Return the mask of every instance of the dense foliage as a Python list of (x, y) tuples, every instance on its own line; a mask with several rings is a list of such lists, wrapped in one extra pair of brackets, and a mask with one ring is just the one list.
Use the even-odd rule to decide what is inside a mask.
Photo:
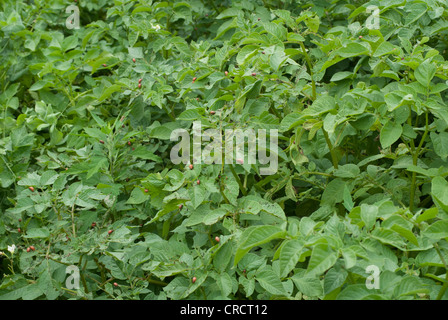
[[(388, 0), (380, 1), (332, 0), (301, 1), (287, 0), (196, 0), (174, 1), (129, 0), (27, 1), (4, 0), (0, 2), (0, 252), (0, 299), (448, 299), (448, 123), (447, 90), (448, 2), (441, 0)], [(193, 121), (200, 121), (204, 129), (275, 129), (279, 130), (278, 171), (271, 175), (260, 175), (261, 164), (173, 164), (169, 155), (176, 142), (170, 140), (171, 131), (182, 128), (192, 132)], [(80, 289), (67, 288), (67, 266), (79, 267)], [(66, 28), (70, 4), (79, 8), (80, 29)], [(368, 288), (369, 266), (377, 268), (379, 288)]]

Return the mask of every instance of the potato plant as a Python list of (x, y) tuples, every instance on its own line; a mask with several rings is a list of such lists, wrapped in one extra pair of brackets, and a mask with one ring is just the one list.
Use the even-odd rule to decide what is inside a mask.
[[(448, 299), (448, 95), (448, 5), (445, 1), (391, 0), (321, 0), (317, 1), (273, 0), (137, 0), (20, 1), (3, 0), (0, 9), (0, 300), (35, 299), (211, 300), (216, 299), (243, 300), (285, 299), (289, 300)], [(178, 141), (170, 138), (177, 129), (193, 137), (195, 125), (222, 134), (227, 130), (278, 132), (278, 148), (269, 143), (267, 153), (279, 160), (275, 173), (262, 175), (263, 164), (246, 162), (251, 152), (246, 141), (243, 156), (233, 163), (173, 162), (171, 155)], [(203, 151), (210, 142), (202, 140), (199, 144)]]

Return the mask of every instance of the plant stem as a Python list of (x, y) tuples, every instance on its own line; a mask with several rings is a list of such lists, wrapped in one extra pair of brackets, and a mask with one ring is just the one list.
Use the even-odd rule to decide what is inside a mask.
[(147, 281), (149, 283), (161, 286), (166, 286), (169, 284), (167, 283), (162, 281), (150, 279), (151, 278), (151, 274), (148, 274), (147, 276), (143, 278), (138, 278), (144, 281)]
[[(412, 172), (411, 182), (410, 199), (409, 209), (412, 213), (414, 210), (414, 202), (416, 187), (416, 171)], [(414, 165), (416, 165), (415, 163)]]
[(428, 112), (425, 112), (425, 130), (420, 142), (417, 148), (416, 154), (417, 152), (417, 158), (422, 148), (424, 142), (426, 138), (429, 131), (429, 119)]
[(436, 300), (441, 300), (441, 299), (445, 293), (448, 287), (448, 266), (443, 256), (437, 243), (435, 243), (434, 246), (446, 270), (446, 274), (445, 281), (440, 291), (439, 292), (437, 297)]
[(247, 195), (247, 191), (243, 185), (240, 179), (236, 173), (234, 169), (232, 164), (229, 164), (230, 169), (235, 179), (236, 180), (243, 195), (245, 196)]
[[(14, 177), (14, 183), (15, 185), (16, 181), (17, 178), (15, 174), (10, 167), (6, 161), (3, 157), (3, 156), (0, 155), (0, 157), (3, 161), (6, 166), (12, 174)], [(6, 131), (2, 132), (5, 133), (5, 132)]]
[(47, 258), (48, 259), (56, 262), (67, 266), (71, 266), (72, 264), (60, 261), (53, 258), (49, 256), (45, 258)]
[(300, 45), (303, 53), (307, 62), (310, 76), (312, 80), (312, 93), (313, 91), (312, 100), (314, 101), (316, 98), (316, 87), (315, 82), (313, 78), (313, 74), (311, 61), (309, 56), (303, 43), (304, 42), (300, 42)]
[[(413, 151), (413, 165), (417, 166), (418, 162), (418, 158), (424, 142), (426, 138), (429, 131), (429, 119), (428, 112), (425, 112), (425, 132), (424, 132), (420, 142), (416, 150), (415, 149), (414, 141), (412, 139), (411, 143)], [(414, 207), (416, 188), (416, 171), (412, 172), (411, 182), (410, 199), (409, 209), (412, 213), (414, 211)]]
[(98, 258), (95, 257), (94, 260), (100, 271), (102, 280), (104, 283), (106, 280), (106, 278), (103, 267), (100, 264)]
[(328, 134), (322, 126), (322, 130), (327, 144), (329, 148), (332, 160), (333, 165), (335, 169), (338, 169), (338, 162), (336, 154), (335, 154), (333, 146), (328, 135)]
[(75, 200), (72, 206), (71, 213), (72, 223), (72, 227), (73, 237), (76, 238), (75, 222), (74, 221), (74, 214)]
[[(83, 274), (87, 264), (87, 259), (83, 268), (82, 267), (82, 272), (80, 272), (80, 276), (81, 280), (82, 283), (86, 293), (90, 292), (88, 290), (87, 284), (85, 279), (84, 274)], [(82, 262), (83, 255), (81, 254), (78, 265), (81, 266)]]
[(277, 112), (276, 108), (272, 105), (271, 104), (270, 110), (272, 110), (272, 111), (275, 115), (277, 118), (282, 119), (281, 115)]
[(61, 287), (61, 289), (66, 291), (75, 296), (77, 296), (77, 292), (73, 290), (67, 289), (69, 288)]
[(203, 295), (205, 301), (206, 299), (207, 301), (207, 296), (206, 296), (204, 288), (201, 286), (201, 291)]
[(226, 196), (225, 195), (223, 191), (223, 187), (221, 183), (220, 182), (220, 186), (219, 190), (221, 195), (226, 203), (229, 204), (230, 202)]
[(11, 253), (11, 258), (9, 259), (10, 261), (10, 266), (9, 268), (12, 274), (15, 274), (13, 264), (13, 255), (15, 254)]
[(156, 280), (150, 279), (146, 279), (148, 282), (149, 283), (161, 286), (167, 286), (168, 284), (164, 282)]
[(317, 172), (305, 172), (302, 174), (310, 175), (308, 174), (313, 175), (319, 175), (328, 177), (332, 177), (332, 175), (327, 173)]

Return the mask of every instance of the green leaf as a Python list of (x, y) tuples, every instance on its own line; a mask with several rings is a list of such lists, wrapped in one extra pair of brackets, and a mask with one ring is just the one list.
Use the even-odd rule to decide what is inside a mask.
[(368, 289), (367, 288), (365, 284), (354, 284), (349, 286), (348, 286), (340, 292), (336, 299), (339, 300), (371, 300), (386, 299), (381, 296), (373, 293), (376, 292)]
[(405, 26), (409, 26), (410, 25), (416, 21), (424, 15), (428, 9), (428, 8), (427, 4), (423, 2), (424, 3), (411, 3), (410, 5), (406, 5), (405, 10), (406, 8), (405, 21)]
[(166, 126), (162, 125), (151, 129), (150, 131), (150, 135), (153, 139), (154, 138), (162, 140), (169, 140), (173, 131), (174, 130), (172, 130)]
[(59, 175), (56, 171), (52, 170), (48, 170), (50, 171), (45, 171), (41, 176), (39, 185), (43, 186), (48, 185), (52, 185), (56, 180), (59, 176)]
[(318, 297), (322, 295), (323, 293), (322, 283), (321, 282), (318, 278), (314, 277), (310, 277), (303, 274), (303, 273), (304, 272), (293, 275), (291, 278), (299, 291), (304, 295), (308, 297)]
[(431, 175), (429, 171), (420, 167), (414, 165), (410, 165), (406, 167), (406, 170), (411, 172), (415, 172), (420, 174), (424, 176), (430, 177)]
[(199, 110), (193, 109), (188, 109), (190, 110), (186, 110), (180, 114), (177, 118), (179, 120), (190, 121), (199, 120), (201, 117), (198, 111)]
[(400, 81), (400, 78), (397, 73), (394, 72), (390, 70), (385, 70), (378, 76), (381, 77), (385, 77), (393, 79), (397, 81)]
[(184, 177), (183, 173), (176, 169), (171, 169), (166, 176), (169, 180), (169, 184), (165, 185), (163, 189), (163, 190), (168, 191), (175, 191), (179, 189), (179, 188), (183, 186), (185, 179), (185, 175)]
[(345, 268), (348, 269), (349, 269), (355, 266), (357, 261), (356, 251), (352, 248), (350, 247), (346, 247), (348, 248), (342, 248), (341, 251), (343, 257), (345, 262)]
[(131, 152), (131, 155), (138, 158), (147, 160), (151, 160), (155, 162), (162, 162), (162, 159), (158, 156), (156, 155), (152, 152), (148, 151), (145, 147), (141, 146), (137, 146), (134, 151)]
[(195, 209), (199, 207), (205, 199), (207, 195), (207, 191), (203, 185), (194, 185), (192, 189), (189, 194), (190, 196), (190, 200), (193, 207), (193, 209)]
[(235, 19), (229, 20), (227, 21), (220, 25), (220, 26), (216, 32), (216, 34), (217, 34), (215, 39), (219, 39), (222, 36), (228, 31), (234, 28), (238, 28), (237, 18), (233, 18)]
[(300, 233), (305, 237), (311, 234), (313, 231), (316, 225), (316, 222), (312, 219), (309, 217), (304, 216), (300, 221), (299, 228)]
[(101, 102), (109, 98), (112, 94), (121, 90), (122, 90), (120, 85), (116, 84), (109, 86), (104, 88), (104, 89), (98, 99), (99, 102)]
[(144, 202), (149, 199), (149, 195), (144, 193), (142, 189), (139, 187), (135, 187), (132, 191), (130, 196), (126, 203), (129, 204), (140, 204)]
[(231, 175), (230, 180), (226, 180), (224, 185), (223, 192), (224, 194), (231, 204), (236, 205), (239, 193), (240, 192), (238, 183), (237, 182), (233, 176), (232, 177)]
[(212, 225), (219, 221), (222, 218), (227, 214), (227, 211), (223, 209), (216, 209), (212, 211), (211, 211), (204, 216), (202, 222), (203, 223), (206, 225)]
[(281, 122), (279, 130), (281, 132), (287, 131), (298, 125), (300, 120), (302, 116), (302, 114), (296, 113), (290, 113), (286, 115), (285, 115)]
[(262, 210), (268, 213), (273, 216), (278, 218), (284, 221), (286, 221), (286, 216), (284, 211), (281, 206), (277, 203), (263, 199), (259, 197), (253, 197), (253, 198), (249, 196), (251, 200), (252, 199), (255, 199), (253, 200), (258, 201), (262, 208)]
[(248, 99), (254, 99), (258, 97), (260, 93), (261, 88), (262, 80), (257, 80), (257, 81), (246, 87), (244, 92), (241, 96), (240, 99), (241, 97), (245, 97)]
[(28, 173), (26, 177), (22, 178), (18, 183), (18, 185), (29, 186), (34, 186), (39, 185), (41, 178), (36, 172), (31, 172), (33, 173)]
[(285, 278), (289, 273), (297, 264), (301, 256), (304, 245), (302, 241), (296, 239), (292, 240), (287, 240), (282, 246), (280, 250), (279, 260), (280, 264), (280, 274), (281, 278)]
[(78, 37), (77, 35), (73, 35), (73, 36), (66, 37), (63, 41), (61, 48), (64, 52), (76, 48), (78, 45)]
[(187, 291), (191, 283), (191, 280), (190, 280), (185, 277), (183, 277), (179, 276), (179, 277), (174, 278), (168, 285), (163, 288), (164, 293), (165, 292), (167, 297), (174, 300), (178, 300), (182, 298)]
[(414, 73), (416, 80), (422, 85), (427, 88), (429, 88), (431, 81), (435, 75), (437, 69), (435, 65), (430, 62), (429, 60), (426, 60), (418, 66)]
[(301, 35), (297, 33), (288, 33), (287, 38), (288, 41), (293, 42), (298, 42), (296, 43), (304, 42), (305, 40), (305, 38)]
[(330, 80), (331, 81), (333, 82), (342, 80), (353, 77), (353, 73), (351, 72), (345, 71), (341, 71), (343, 72), (338, 72), (334, 74)]
[(38, 284), (39, 283), (36, 283), (26, 286), (26, 290), (24, 290), (22, 297), (23, 300), (33, 300), (41, 296), (43, 293), (41, 289)]
[(362, 204), (361, 207), (361, 213), (360, 213), (362, 221), (363, 221), (367, 230), (371, 230), (374, 225), (378, 215), (378, 206), (374, 205)]
[(233, 242), (226, 242), (226, 243), (219, 247), (218, 251), (217, 252), (213, 258), (213, 265), (216, 271), (222, 273), (226, 270), (232, 258), (234, 245), (233, 246)]
[(184, 298), (188, 296), (196, 290), (201, 287), (202, 284), (204, 283), (208, 276), (208, 273), (206, 272), (202, 272), (204, 273), (200, 273), (197, 277), (197, 279), (195, 283), (190, 285), (189, 289), (182, 295), (182, 298)]
[(1, 95), (0, 93), (0, 101), (6, 102), (11, 99), (15, 96), (17, 92), (19, 87), (20, 87), (20, 83), (14, 83), (7, 87)]
[(384, 55), (394, 53), (398, 53), (398, 51), (396, 47), (392, 44), (390, 42), (384, 41), (378, 46), (373, 55), (375, 57), (380, 57)]
[(107, 135), (97, 128), (84, 128), (84, 130), (89, 136), (94, 138), (97, 139), (105, 141), (107, 140)]
[(244, 91), (238, 98), (235, 103), (235, 108), (236, 112), (240, 113), (243, 109), (247, 99), (255, 99), (260, 94), (261, 86), (263, 82), (262, 80), (257, 80), (257, 81), (253, 83), (246, 87)]
[(287, 36), (287, 29), (280, 24), (278, 24), (274, 22), (264, 22), (263, 25), (266, 31), (277, 39), (281, 41), (282, 41), (286, 40)]
[(103, 264), (113, 277), (120, 280), (124, 280), (127, 279), (126, 275), (124, 274), (117, 261), (111, 256), (107, 255), (103, 255), (99, 258), (99, 262)]
[(418, 223), (432, 219), (437, 217), (438, 213), (438, 209), (437, 207), (433, 207), (433, 208), (426, 209), (423, 213), (416, 218), (416, 222)]
[(217, 19), (221, 19), (238, 16), (238, 14), (242, 13), (242, 10), (238, 8), (234, 7), (230, 7), (222, 11), (216, 18)]
[(127, 49), (131, 58), (144, 58), (143, 52), (143, 48), (141, 47), (131, 47)]
[(443, 267), (444, 267), (444, 264), (440, 258), (440, 257), (437, 252), (436, 249), (432, 249), (424, 251), (423, 251), (418, 254), (415, 260), (417, 265), (420, 267), (430, 266)]
[(48, 229), (46, 228), (33, 228), (28, 230), (27, 229), (26, 235), (23, 237), (32, 239), (35, 238), (48, 238), (50, 235), (50, 233)]
[(89, 170), (88, 170), (86, 178), (88, 179), (98, 172), (102, 169), (107, 167), (108, 165), (108, 159), (105, 157), (93, 157), (92, 160), (92, 164)]
[(7, 167), (2, 163), (0, 166), (0, 180), (2, 188), (7, 188), (13, 184), (16, 179), (15, 177)]
[(261, 245), (276, 239), (282, 238), (286, 235), (286, 231), (276, 226), (265, 225), (263, 226), (251, 226), (244, 230), (240, 237), (235, 255), (234, 262), (235, 267), (241, 259), (253, 248)]
[(397, 224), (394, 224), (390, 229), (396, 232), (413, 244), (416, 246), (419, 246), (417, 238), (415, 236), (412, 231), (401, 226)]
[(63, 133), (58, 130), (54, 124), (50, 129), (50, 143), (52, 146), (57, 145), (58, 145), (63, 141), (64, 137)]
[(216, 283), (218, 287), (221, 291), (223, 297), (225, 297), (229, 296), (232, 292), (232, 290), (233, 284), (231, 276), (226, 272), (224, 272), (222, 273), (217, 275), (216, 279)]
[(378, 240), (384, 244), (388, 244), (393, 246), (402, 250), (406, 245), (406, 243), (401, 239), (397, 233), (389, 229), (381, 228), (377, 228), (372, 231), (371, 236), (373, 238), (377, 240)]
[(448, 213), (448, 182), (443, 178), (439, 176), (438, 176), (434, 178), (433, 179), (431, 185), (431, 194), (434, 201), (437, 204), (447, 213)]
[(182, 199), (175, 199), (164, 205), (163, 209), (159, 210), (153, 218), (148, 222), (145, 224), (151, 224), (157, 221), (164, 216), (171, 212), (175, 210), (178, 210), (178, 205), (185, 201)]
[(392, 145), (394, 143), (400, 138), (403, 131), (403, 129), (401, 125), (390, 120), (382, 127), (380, 134), (380, 142), (383, 149), (388, 147)]
[(40, 274), (37, 281), (37, 284), (42, 293), (45, 294), (46, 298), (49, 300), (54, 300), (58, 298), (59, 297), (59, 293), (55, 288), (53, 284), (51, 274), (49, 269), (44, 269)]
[(259, 46), (255, 45), (247, 45), (240, 49), (236, 58), (236, 61), (239, 65), (243, 65), (247, 59), (248, 59), (257, 53)]
[(239, 277), (239, 283), (242, 285), (247, 297), (251, 296), (253, 293), (255, 289), (255, 279), (253, 278), (247, 279), (249, 278), (243, 277)]
[(441, 157), (442, 160), (446, 161), (448, 156), (448, 132), (441, 132), (438, 134), (434, 132), (431, 132), (430, 135), (431, 140), (433, 144), (434, 150), (437, 155)]
[(262, 268), (256, 272), (255, 278), (264, 289), (268, 292), (274, 295), (287, 295), (281, 281), (277, 274), (273, 271), (271, 266), (267, 265)]
[(441, 239), (446, 238), (448, 237), (448, 220), (440, 220), (436, 222), (435, 222), (429, 226), (426, 230), (423, 231), (424, 235), (432, 239), (437, 239), (437, 240)]
[(292, 181), (292, 176), (288, 181), (285, 187), (285, 192), (287, 197), (292, 200), (295, 201), (297, 200), (296, 194), (294, 188)]
[(319, 16), (318, 15), (314, 15), (310, 17), (307, 17), (305, 20), (306, 27), (307, 26), (311, 32), (316, 33), (317, 33), (319, 28), (320, 22)]
[(338, 177), (345, 178), (355, 178), (359, 176), (360, 172), (360, 170), (358, 166), (354, 164), (345, 164), (347, 165), (343, 165), (339, 166), (339, 168), (335, 170), (334, 175)]
[(418, 277), (410, 276), (405, 276), (395, 288), (394, 293), (395, 296), (399, 297), (418, 294), (419, 293), (429, 293), (429, 289), (426, 285), (422, 283)]
[(353, 43), (350, 43), (346, 46), (339, 49), (335, 51), (336, 54), (344, 58), (348, 58), (366, 54), (369, 54), (369, 50), (367, 48), (360, 44), (355, 42), (351, 42)]
[(360, 162), (358, 163), (358, 167), (361, 167), (367, 164), (376, 160), (384, 158), (386, 156), (383, 154), (376, 154), (378, 155), (371, 156), (366, 158)]
[(324, 244), (320, 243), (322, 244), (318, 244), (313, 248), (307, 270), (307, 276), (319, 276), (334, 265), (338, 259), (338, 255), (328, 244)]
[(38, 91), (44, 88), (50, 87), (51, 85), (51, 83), (47, 81), (41, 80), (40, 80), (35, 83), (29, 88), (29, 91)]
[(339, 178), (337, 178), (329, 182), (322, 195), (321, 205), (325, 205), (326, 204), (332, 206), (343, 201), (343, 191), (346, 185), (346, 182)]
[(354, 205), (349, 188), (348, 188), (346, 184), (344, 187), (343, 198), (343, 204), (347, 211), (349, 212), (353, 209)]
[(309, 108), (305, 109), (303, 113), (304, 115), (308, 115), (314, 117), (319, 116), (328, 112), (334, 109), (335, 107), (335, 100), (333, 97), (326, 95), (322, 95), (317, 98)]
[[(29, 285), (16, 289), (0, 295), (0, 300), (18, 300), (22, 298), (31, 288), (33, 291), (37, 289), (37, 292), (35, 295), (35, 299), (36, 298), (40, 295), (42, 294), (37, 284), (29, 284)], [(41, 293), (39, 295), (37, 293)]]
[(341, 287), (345, 282), (348, 276), (348, 272), (346, 270), (342, 269), (331, 268), (325, 275), (324, 282), (324, 294), (326, 295)]

